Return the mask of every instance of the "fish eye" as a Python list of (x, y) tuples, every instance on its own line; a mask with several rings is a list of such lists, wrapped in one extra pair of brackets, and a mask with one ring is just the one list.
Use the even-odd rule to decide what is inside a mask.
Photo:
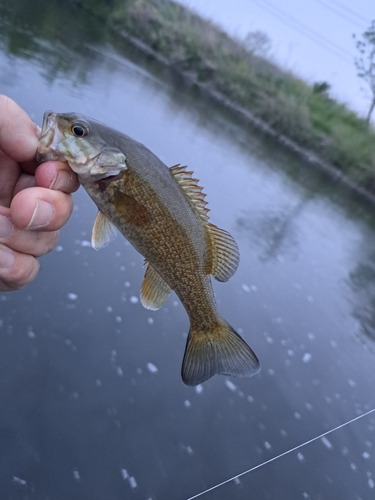
[(88, 133), (88, 132), (87, 128), (86, 128), (80, 124), (73, 124), (71, 128), (72, 133), (77, 137), (83, 137), (87, 135)]

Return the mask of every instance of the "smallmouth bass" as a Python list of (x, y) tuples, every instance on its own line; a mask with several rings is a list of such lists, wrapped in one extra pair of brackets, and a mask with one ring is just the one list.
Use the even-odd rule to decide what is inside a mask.
[(208, 219), (205, 196), (190, 172), (178, 165), (169, 168), (141, 143), (96, 121), (76, 113), (63, 113), (45, 112), (36, 160), (40, 163), (50, 160), (67, 161), (73, 171), (77, 173), (81, 184), (98, 207), (98, 213), (92, 230), (92, 245), (96, 250), (104, 247), (114, 239), (116, 233), (114, 225), (146, 260), (146, 270), (141, 289), (141, 301), (144, 307), (153, 310), (161, 308), (172, 289), (176, 292), (190, 318), (190, 327), (182, 367), (182, 381), (188, 385), (196, 385), (217, 374), (245, 377), (251, 376), (259, 371), (259, 362), (253, 351), (225, 320), (220, 315), (215, 301), (210, 278), (210, 274), (219, 281), (227, 281), (236, 271), (239, 261), (238, 247), (233, 238), (225, 231), (210, 223)]

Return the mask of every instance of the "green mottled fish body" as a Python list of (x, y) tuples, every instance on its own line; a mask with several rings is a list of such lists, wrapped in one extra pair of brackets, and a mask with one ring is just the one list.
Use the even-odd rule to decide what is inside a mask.
[(141, 289), (141, 302), (148, 309), (159, 309), (168, 297), (171, 288), (178, 295), (190, 319), (190, 329), (182, 369), (182, 378), (187, 385), (197, 385), (217, 373), (238, 376), (250, 376), (259, 371), (259, 363), (252, 350), (219, 314), (211, 285), (210, 274), (220, 281), (227, 281), (237, 269), (239, 257), (237, 245), (229, 234), (208, 222), (205, 195), (185, 167), (176, 166), (169, 168), (144, 146), (129, 137), (95, 121), (74, 113), (62, 114), (47, 112), (44, 117), (38, 152), (39, 162), (55, 159), (66, 160), (79, 177), (80, 182), (97, 206), (99, 211), (93, 228), (92, 245), (98, 249), (109, 243), (115, 236), (113, 226), (117, 227), (124, 236), (146, 259), (146, 273)]

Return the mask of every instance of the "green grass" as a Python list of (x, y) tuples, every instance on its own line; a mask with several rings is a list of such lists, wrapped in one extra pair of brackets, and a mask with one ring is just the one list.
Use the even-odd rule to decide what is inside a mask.
[(268, 60), (252, 55), (240, 42), (231, 38), (215, 25), (170, 0), (74, 0), (100, 17), (117, 31), (137, 38), (167, 60), (170, 65), (199, 83), (219, 92), (235, 104), (249, 111), (269, 124), (276, 132), (284, 135), (302, 147), (310, 150), (361, 185), (375, 192), (375, 134), (373, 129), (367, 127), (365, 121), (343, 105), (328, 97), (326, 93), (314, 91), (313, 87), (288, 71), (284, 71)]

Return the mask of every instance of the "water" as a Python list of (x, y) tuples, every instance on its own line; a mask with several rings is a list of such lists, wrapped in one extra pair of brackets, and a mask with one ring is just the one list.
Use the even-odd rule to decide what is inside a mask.
[[(172, 73), (124, 43), (117, 41), (86, 13), (50, 2), (25, 2), (5, 0), (0, 7), (0, 91), (15, 99), (40, 124), (44, 110), (81, 112), (99, 119), (144, 143), (169, 165), (189, 164), (207, 191), (211, 220), (232, 233), (240, 246), (241, 264), (235, 276), (226, 284), (213, 283), (221, 312), (254, 349), (262, 364), (262, 373), (248, 380), (216, 376), (197, 388), (184, 387), (179, 376), (189, 320), (174, 294), (159, 312), (146, 311), (137, 300), (144, 271), (143, 260), (122, 237), (98, 253), (88, 246), (96, 208), (81, 189), (75, 196), (75, 209), (54, 251), (40, 259), (41, 269), (38, 279), (21, 292), (0, 295), (0, 498), (9, 499), (55, 500), (186, 499), (310, 439), (375, 407), (373, 384), (375, 352), (375, 224), (374, 209), (265, 138)], [(373, 499), (375, 491), (375, 417), (371, 415), (200, 497), (205, 500), (286, 499)]]

